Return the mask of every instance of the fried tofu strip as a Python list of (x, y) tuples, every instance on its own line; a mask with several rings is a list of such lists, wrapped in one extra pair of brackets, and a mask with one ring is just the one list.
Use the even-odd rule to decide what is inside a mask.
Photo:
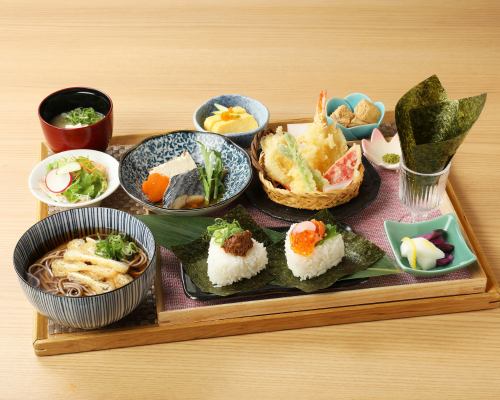
[(77, 262), (73, 263), (67, 262), (62, 259), (57, 259), (52, 262), (51, 267), (52, 273), (57, 277), (66, 277), (69, 272), (78, 272), (84, 270), (88, 265), (82, 262)]
[(63, 259), (58, 259), (53, 261), (51, 267), (53, 274), (57, 277), (65, 277), (70, 272), (85, 272), (91, 274), (95, 279), (102, 280), (113, 278), (118, 274), (114, 269), (97, 265), (87, 264), (78, 261), (72, 262), (67, 261)]
[(92, 290), (97, 294), (108, 292), (115, 289), (115, 285), (111, 281), (104, 282), (98, 281), (93, 279), (87, 275), (83, 273), (75, 272), (68, 273), (68, 277), (71, 281), (79, 283), (88, 287)]
[(69, 242), (67, 246), (68, 251), (69, 250), (78, 250), (86, 254), (91, 254), (91, 255), (95, 254), (97, 241), (89, 237), (88, 236), (85, 240), (83, 239), (75, 239)]
[(78, 249), (82, 247), (85, 243), (85, 240), (83, 239), (75, 239), (68, 242), (67, 247), (67, 249)]
[(75, 249), (68, 249), (64, 254), (64, 260), (69, 261), (74, 261), (79, 262), (90, 263), (94, 265), (111, 268), (117, 272), (123, 274), (128, 271), (128, 265), (124, 263), (110, 259), (90, 254), (87, 254), (79, 250)]
[(132, 281), (133, 279), (130, 275), (126, 274), (118, 274), (114, 277), (113, 281), (117, 289), (118, 288), (124, 286)]

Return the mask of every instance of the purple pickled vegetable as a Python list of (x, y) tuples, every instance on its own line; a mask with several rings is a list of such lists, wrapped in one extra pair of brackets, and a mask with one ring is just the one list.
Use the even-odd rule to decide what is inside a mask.
[(452, 253), (454, 249), (454, 245), (446, 241), (447, 233), (444, 229), (436, 229), (429, 233), (418, 236), (428, 240), (432, 243), (438, 248), (445, 253), (445, 257), (440, 259), (436, 260), (436, 266), (445, 266), (449, 264), (453, 261), (454, 257), (451, 253)]
[(419, 236), (421, 237), (428, 240), (432, 242), (433, 240), (438, 239), (445, 239), (447, 235), (445, 230), (441, 229), (436, 229), (429, 233), (421, 235)]
[(437, 266), (444, 266), (449, 264), (452, 262), (454, 257), (453, 256), (450, 252), (449, 254), (445, 254), (447, 255), (443, 258), (437, 260), (436, 263)]
[(430, 240), (433, 244), (441, 250), (446, 253), (449, 253), (453, 251), (455, 246), (447, 242), (443, 239), (442, 238), (438, 238), (436, 239)]

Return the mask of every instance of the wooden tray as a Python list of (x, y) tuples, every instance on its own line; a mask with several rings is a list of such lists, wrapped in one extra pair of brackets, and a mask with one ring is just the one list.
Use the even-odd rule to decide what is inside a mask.
[[(356, 289), (346, 291), (240, 302), (169, 311), (163, 309), (161, 277), (159, 267), (155, 286), (157, 322), (143, 326), (62, 333), (50, 333), (48, 318), (35, 312), (34, 337), (33, 345), (36, 355), (42, 356), (98, 350), (215, 337), (300, 328), (348, 323), (489, 309), (500, 306), (500, 294), (498, 284), (475, 235), (463, 212), (452, 186), (448, 181), (446, 196), (440, 210), (456, 214), (466, 239), (478, 258), (478, 263), (469, 266), (471, 277), (467, 279), (447, 280), (406, 285)], [(111, 145), (133, 145), (153, 133), (113, 137)], [(48, 214), (48, 207), (40, 202), (39, 219), (45, 218)], [(49, 151), (43, 143), (40, 157), (45, 158)], [(393, 113), (387, 113), (385, 122), (390, 124), (393, 120)], [(309, 122), (303, 119), (271, 124), (276, 125), (294, 122)]]

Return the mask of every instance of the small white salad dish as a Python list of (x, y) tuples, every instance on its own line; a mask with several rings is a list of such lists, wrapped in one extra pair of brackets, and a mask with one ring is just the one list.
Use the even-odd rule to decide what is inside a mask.
[[(28, 183), (31, 193), (40, 201), (50, 206), (65, 208), (76, 208), (92, 206), (97, 206), (104, 199), (113, 193), (120, 186), (118, 175), (119, 162), (113, 157), (105, 153), (99, 151), (87, 149), (65, 151), (55, 154), (46, 158), (37, 164), (30, 173)], [(80, 189), (73, 187), (74, 197), (80, 198), (75, 202), (68, 201), (63, 193), (74, 184), (77, 182), (80, 170), (84, 170), (92, 174), (95, 166), (105, 174), (107, 184), (104, 190), (93, 198), (88, 195), (78, 193)], [(101, 192), (95, 186), (91, 188), (91, 183), (87, 181), (81, 185), (82, 189), (92, 193)], [(73, 161), (80, 157), (84, 157), (91, 161), (89, 170), (82, 166), (87, 166), (85, 162), (82, 164)], [(62, 159), (69, 160), (56, 168), (53, 164)], [(53, 167), (49, 169), (51, 163)], [(47, 186), (51, 186), (51, 191)], [(96, 186), (101, 183), (97, 182)]]
[(364, 156), (375, 165), (388, 169), (395, 170), (399, 169), (400, 162), (392, 163), (385, 162), (383, 159), (384, 155), (389, 154), (398, 156), (400, 161), (402, 155), (399, 136), (396, 133), (388, 142), (379, 129), (375, 128), (372, 132), (370, 140), (364, 139), (361, 142)]

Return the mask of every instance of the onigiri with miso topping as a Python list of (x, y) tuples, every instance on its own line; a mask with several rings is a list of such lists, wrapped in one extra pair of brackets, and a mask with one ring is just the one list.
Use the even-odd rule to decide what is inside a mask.
[(207, 263), (208, 265), (207, 272), (210, 282), (217, 287), (227, 286), (245, 279), (250, 279), (266, 268), (268, 261), (267, 251), (264, 245), (252, 238), (252, 233), (247, 230), (243, 230), (237, 221), (229, 222), (219, 218), (214, 221), (216, 222), (207, 228), (208, 232), (211, 237), (209, 246)]

